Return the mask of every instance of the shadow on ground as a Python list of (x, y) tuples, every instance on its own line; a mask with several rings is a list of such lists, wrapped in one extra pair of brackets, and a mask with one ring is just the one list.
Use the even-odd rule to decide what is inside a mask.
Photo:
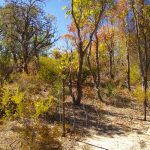
[[(99, 135), (112, 137), (115, 135), (123, 135), (128, 134), (131, 130), (131, 128), (129, 124), (128, 123), (124, 123), (124, 119), (125, 120), (131, 119), (129, 117), (124, 114), (120, 113), (116, 113), (106, 110), (101, 110), (96, 107), (97, 106), (91, 105), (87, 105), (83, 104), (80, 106), (74, 106), (73, 107), (72, 102), (66, 102), (66, 124), (70, 126), (71, 128), (66, 132), (68, 132), (72, 135), (85, 137), (83, 136), (90, 136), (91, 134), (91, 132), (90, 132), (92, 129), (96, 131)], [(141, 133), (141, 131), (140, 130), (136, 128), (132, 128), (133, 131), (134, 129), (137, 133)], [(123, 123), (117, 123), (118, 118), (119, 119), (123, 119)], [(109, 119), (111, 118), (114, 118), (114, 120)]]

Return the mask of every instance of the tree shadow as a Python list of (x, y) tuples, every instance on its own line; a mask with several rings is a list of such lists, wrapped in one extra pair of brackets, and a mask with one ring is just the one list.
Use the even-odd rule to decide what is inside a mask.
[(127, 132), (127, 128), (129, 132), (130, 130), (128, 125), (124, 126), (117, 124), (112, 124), (111, 120), (107, 118), (108, 113), (110, 115), (115, 115), (116, 118), (118, 114), (114, 114), (110, 112), (98, 109), (97, 110), (94, 106), (90, 105), (73, 106), (71, 102), (66, 102), (66, 123), (72, 127), (72, 132), (77, 135), (84, 137), (85, 136), (90, 136), (91, 134), (91, 132), (89, 132), (93, 129), (94, 130), (100, 135), (112, 137), (115, 135), (125, 135)]
[[(120, 136), (121, 135), (126, 135), (132, 132), (134, 132), (138, 134), (143, 134), (143, 130), (138, 127), (134, 126), (134, 122), (136, 122), (140, 123), (141, 121), (141, 116), (135, 115), (135, 116), (128, 114), (127, 114), (122, 111), (121, 112), (115, 107), (111, 107), (107, 109), (105, 108), (104, 110), (99, 108), (98, 107), (97, 101), (93, 104), (86, 99), (86, 105), (84, 100), (80, 106), (74, 106), (70, 100), (65, 101), (65, 118), (67, 127), (66, 130), (67, 135), (73, 137), (83, 138), (88, 136), (88, 137), (92, 136), (90, 131), (94, 131), (97, 133), (93, 133), (103, 136), (112, 138), (116, 135)], [(53, 115), (53, 120), (49, 117), (47, 117), (47, 121), (49, 121), (52, 123), (56, 123), (61, 124), (62, 122), (62, 112), (60, 113), (56, 113), (54, 117)], [(134, 112), (136, 110), (131, 107)], [(130, 124), (129, 125), (128, 120), (130, 120)], [(113, 109), (117, 109), (114, 112)], [(122, 108), (126, 109), (125, 107)], [(107, 107), (107, 105), (104, 106)]]
[(117, 96), (113, 97), (110, 99), (106, 101), (105, 100), (105, 104), (113, 106), (119, 108), (131, 108), (136, 110), (137, 109), (137, 105), (136, 104), (133, 100), (133, 99), (130, 98), (123, 95), (115, 95)]

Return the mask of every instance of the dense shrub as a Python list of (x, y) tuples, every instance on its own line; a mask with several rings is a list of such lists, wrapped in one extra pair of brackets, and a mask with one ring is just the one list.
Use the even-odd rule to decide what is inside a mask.
[[(132, 92), (132, 96), (138, 100), (139, 102), (143, 102), (144, 100), (144, 98), (145, 94), (143, 89), (141, 88), (143, 87), (137, 86)], [(147, 91), (147, 97), (149, 101), (150, 98), (150, 90)]]
[[(39, 97), (39, 96), (35, 99), (34, 99), (28, 96), (26, 92), (22, 91), (18, 85), (12, 85), (16, 87), (12, 87), (6, 86), (2, 89), (1, 94), (2, 95), (0, 99), (0, 108), (3, 113), (3, 116), (7, 118), (14, 118), (18, 117), (31, 118), (38, 118), (43, 116), (46, 112), (51, 111), (50, 109), (55, 110), (56, 110), (57, 104), (53, 96), (49, 94), (46, 97), (42, 96)], [(55, 112), (53, 111), (52, 111), (51, 114)], [(27, 108), (29, 109), (26, 109)]]
[(137, 65), (133, 65), (135, 66), (131, 66), (131, 76), (130, 74), (131, 81), (131, 85), (136, 85), (134, 84), (140, 83), (140, 74), (139, 69)]
[(38, 73), (38, 74), (40, 78), (41, 79), (42, 79), (50, 83), (50, 82), (54, 82), (58, 77), (58, 72), (57, 61), (55, 59), (47, 57), (40, 57), (40, 67)]

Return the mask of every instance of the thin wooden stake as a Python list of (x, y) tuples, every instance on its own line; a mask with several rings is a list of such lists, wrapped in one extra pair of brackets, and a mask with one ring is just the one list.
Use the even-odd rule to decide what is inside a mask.
[(65, 137), (65, 104), (64, 106), (65, 100), (65, 79), (63, 79), (63, 85), (62, 89), (63, 87), (62, 92), (62, 111), (63, 109), (62, 116), (62, 126), (63, 130), (62, 137)]

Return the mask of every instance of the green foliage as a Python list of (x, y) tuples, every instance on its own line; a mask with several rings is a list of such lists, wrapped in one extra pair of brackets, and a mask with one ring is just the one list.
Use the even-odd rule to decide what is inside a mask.
[[(132, 95), (135, 99), (136, 97), (136, 100), (140, 101), (138, 102), (143, 102), (144, 100), (145, 94), (143, 88), (139, 86), (138, 86), (132, 91)], [(150, 90), (147, 91), (147, 97), (149, 101), (150, 98)]]
[[(49, 94), (48, 97), (49, 98), (41, 97), (37, 98), (39, 99), (30, 100), (30, 98), (28, 95), (28, 93), (26, 93), (20, 90), (20, 88), (18, 85), (14, 85), (13, 90), (12, 87), (6, 86), (2, 89), (2, 96), (0, 100), (1, 104), (0, 102), (1, 109), (4, 113), (4, 118), (14, 118), (18, 117), (37, 118), (41, 117), (47, 112), (50, 110), (50, 112), (49, 114), (53, 115), (54, 112), (52, 108), (54, 108), (55, 109), (57, 105), (55, 100), (54, 97)], [(50, 109), (51, 107), (51, 111)], [(26, 109), (27, 108), (29, 109)]]
[(62, 56), (61, 52), (57, 49), (54, 49), (52, 52), (52, 56), (56, 59), (60, 59)]
[(130, 79), (131, 77), (131, 84), (134, 85), (140, 83), (140, 76), (139, 67), (137, 65), (133, 65), (132, 67), (131, 65)]
[(11, 98), (12, 100), (16, 105), (16, 115), (21, 116), (23, 112), (23, 108), (24, 110), (23, 105), (23, 101), (25, 98), (25, 94), (19, 90), (19, 88), (18, 86), (15, 92), (12, 96)]
[(11, 97), (11, 93), (10, 93), (9, 89), (7, 89), (3, 88), (2, 91), (3, 95), (1, 101), (2, 106), (5, 107), (3, 106), (7, 105), (8, 102)]
[[(39, 5), (40, 4), (44, 3), (41, 1), (36, 1), (34, 2), (29, 0), (23, 1), (20, 0), (16, 1), (7, 1), (5, 5), (0, 9), (0, 27), (1, 31), (0, 32), (1, 36), (0, 37), (1, 39), (0, 44), (2, 43), (6, 50), (10, 53), (11, 57), (12, 60), (20, 67), (22, 67), (25, 63), (24, 71), (28, 72), (27, 69), (28, 65), (34, 58), (43, 53), (44, 53), (52, 46), (56, 39), (55, 38), (55, 33), (56, 33), (54, 25), (55, 17), (49, 14), (47, 15), (44, 11)], [(30, 38), (24, 38), (29, 36), (30, 34)], [(26, 53), (24, 53), (25, 48), (26, 49)], [(25, 37), (21, 38), (19, 38), (23, 36)], [(29, 15), (24, 15), (27, 14)], [(17, 31), (16, 29), (17, 26)]]
[(114, 86), (113, 83), (109, 82), (108, 82), (106, 86), (108, 91), (108, 96), (111, 96), (113, 93)]
[(25, 98), (25, 97), (24, 93), (19, 90), (19, 87), (15, 87), (17, 88), (14, 91), (14, 92), (8, 88), (3, 88), (2, 91), (1, 106), (1, 107), (4, 111), (6, 115), (6, 117), (12, 117), (13, 115), (17, 117), (17, 116), (21, 116), (23, 112), (23, 101)]
[(60, 79), (58, 80), (57, 80), (52, 88), (52, 92), (53, 96), (57, 98), (58, 99), (59, 99), (62, 92), (62, 80)]
[[(89, 27), (89, 28), (93, 27), (93, 23), (97, 21), (98, 19), (99, 12), (102, 11), (103, 3), (102, 1), (94, 0), (83, 0), (85, 1), (79, 0), (74, 0), (73, 3), (74, 8), (73, 8), (76, 20), (78, 21), (76, 22), (80, 22), (79, 27), (83, 29), (88, 23)], [(71, 14), (71, 9), (66, 9), (68, 8), (64, 7), (66, 10), (66, 14)], [(107, 3), (106, 1), (105, 3)]]
[(34, 101), (34, 105), (36, 113), (35, 112), (35, 116), (38, 118), (41, 114), (42, 115), (50, 109), (48, 108), (51, 108), (54, 104), (54, 99), (51, 95), (48, 99), (40, 99), (36, 101)]
[(12, 100), (17, 104), (21, 103), (23, 100), (25, 95), (22, 91), (21, 93), (18, 86), (17, 88), (14, 95), (12, 96)]
[(39, 77), (41, 78), (39, 79), (42, 79), (48, 82), (53, 82), (57, 79), (58, 75), (58, 70), (57, 65), (58, 65), (56, 60), (48, 57), (40, 57), (40, 67), (38, 73)]

